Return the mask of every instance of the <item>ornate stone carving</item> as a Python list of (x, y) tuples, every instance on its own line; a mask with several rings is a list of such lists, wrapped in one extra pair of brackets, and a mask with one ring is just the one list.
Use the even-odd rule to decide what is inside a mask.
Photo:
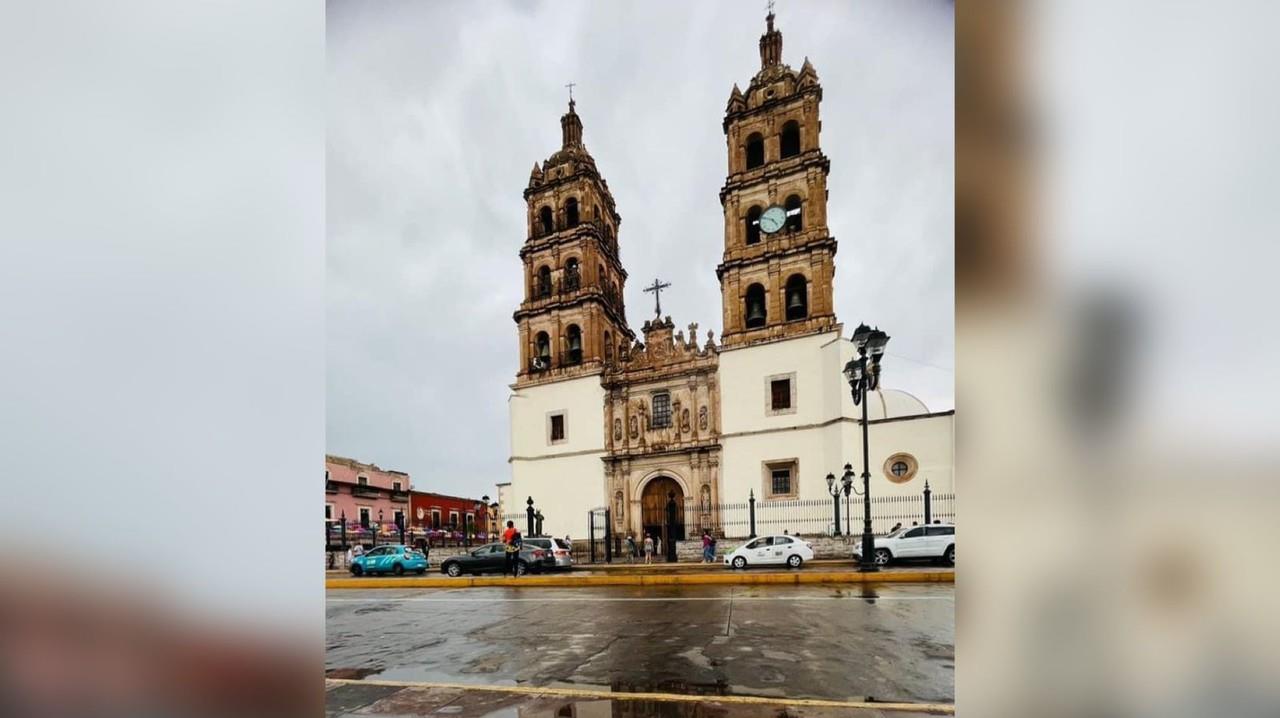
[(613, 432), (615, 440), (622, 440), (622, 422), (620, 418), (614, 418), (614, 430)]
[(681, 411), (681, 431), (686, 433), (690, 431), (690, 411), (686, 408)]
[(699, 415), (698, 426), (701, 431), (706, 431), (708, 427), (708, 407), (705, 405), (699, 408)]
[(629, 432), (630, 438), (634, 440), (638, 437), (638, 421), (636, 416), (632, 415), (629, 419)]

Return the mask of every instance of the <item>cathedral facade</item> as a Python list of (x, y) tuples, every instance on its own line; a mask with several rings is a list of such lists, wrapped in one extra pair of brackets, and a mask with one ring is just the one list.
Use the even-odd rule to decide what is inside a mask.
[[(514, 314), (519, 334), (519, 367), (510, 397), (512, 494), (519, 505), (531, 496), (544, 516), (547, 534), (583, 536), (590, 509), (612, 507), (613, 533), (638, 535), (658, 530), (669, 497), (683, 505), (680, 532), (693, 535), (704, 527), (728, 536), (745, 535), (745, 529), (722, 524), (718, 506), (747, 500), (830, 499), (824, 476), (862, 465), (861, 408), (854, 405), (841, 369), (856, 353), (836, 316), (832, 292), (837, 244), (827, 224), (827, 176), (831, 165), (820, 146), (822, 86), (808, 58), (797, 71), (782, 62), (782, 36), (770, 14), (760, 44), (761, 67), (744, 91), (734, 84), (723, 120), (729, 172), (720, 194), (724, 217), (723, 256), (715, 270), (722, 289), (722, 336), (693, 324), (678, 329), (668, 315), (645, 321), (639, 339), (628, 324), (623, 298), (627, 276), (619, 252), (620, 217), (607, 184), (583, 142), (583, 126), (572, 99), (562, 121), (562, 148), (533, 167), (526, 191), (528, 234), (522, 250), (526, 296)], [(926, 478), (935, 491), (954, 492), (954, 412), (932, 412), (908, 393), (886, 389), (871, 394), (868, 401), (873, 496), (918, 494)]]

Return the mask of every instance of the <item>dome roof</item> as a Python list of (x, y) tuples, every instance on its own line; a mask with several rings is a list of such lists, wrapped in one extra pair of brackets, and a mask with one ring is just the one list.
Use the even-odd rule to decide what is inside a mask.
[(879, 389), (868, 393), (867, 400), (868, 420), (876, 420), (890, 418), (900, 418), (929, 414), (929, 409), (920, 399), (905, 391), (894, 389)]

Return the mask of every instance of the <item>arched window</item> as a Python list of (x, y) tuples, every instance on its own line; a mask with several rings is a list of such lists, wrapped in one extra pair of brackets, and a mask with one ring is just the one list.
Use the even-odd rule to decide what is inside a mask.
[(757, 283), (749, 286), (746, 293), (745, 302), (745, 325), (747, 329), (760, 328), (766, 326), (767, 320), (766, 297), (764, 286)]
[(546, 332), (539, 332), (535, 338), (535, 343), (536, 353), (533, 365), (534, 370), (542, 370), (549, 369), (551, 365), (551, 348), (549, 336)]
[(550, 267), (543, 265), (538, 271), (536, 291), (536, 298), (545, 298), (551, 296), (551, 271)]
[(571, 258), (566, 262), (565, 269), (565, 291), (576, 291), (580, 286), (580, 274), (579, 263), (576, 258)]
[(544, 235), (554, 232), (554, 216), (551, 208), (545, 206), (540, 209), (539, 213), (541, 228), (541, 233)]
[(785, 158), (800, 154), (800, 129), (798, 123), (793, 120), (788, 122), (783, 126), (780, 138), (780, 157)]
[(594, 219), (599, 220), (600, 218), (600, 209), (598, 205), (593, 205), (593, 215)]
[(785, 292), (785, 307), (786, 317), (788, 321), (803, 319), (808, 316), (807, 293), (807, 282), (804, 276), (800, 274), (794, 274), (787, 280)]
[(753, 206), (748, 210), (745, 221), (745, 241), (747, 245), (752, 245), (760, 242), (760, 229), (759, 220), (762, 213), (762, 208), (758, 206)]
[(803, 230), (802, 203), (801, 198), (797, 195), (791, 195), (785, 200), (786, 218), (786, 225), (787, 231), (792, 232)]
[(758, 133), (754, 133), (748, 137), (746, 144), (746, 169), (752, 169), (764, 165), (764, 141), (762, 136)]
[(567, 328), (566, 335), (567, 347), (568, 351), (566, 363), (570, 365), (580, 364), (582, 361), (582, 338), (580, 328), (576, 325), (571, 325)]
[(574, 198), (570, 198), (565, 202), (566, 222), (566, 227), (576, 227), (579, 223), (579, 218), (578, 201)]

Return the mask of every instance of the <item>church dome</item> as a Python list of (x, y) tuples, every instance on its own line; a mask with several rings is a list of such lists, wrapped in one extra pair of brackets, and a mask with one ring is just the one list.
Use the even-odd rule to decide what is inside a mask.
[[(929, 414), (929, 409), (920, 399), (905, 391), (894, 389), (880, 389), (867, 394), (868, 407), (868, 420), (877, 420), (889, 418), (902, 418)], [(860, 408), (855, 414), (860, 416)]]

